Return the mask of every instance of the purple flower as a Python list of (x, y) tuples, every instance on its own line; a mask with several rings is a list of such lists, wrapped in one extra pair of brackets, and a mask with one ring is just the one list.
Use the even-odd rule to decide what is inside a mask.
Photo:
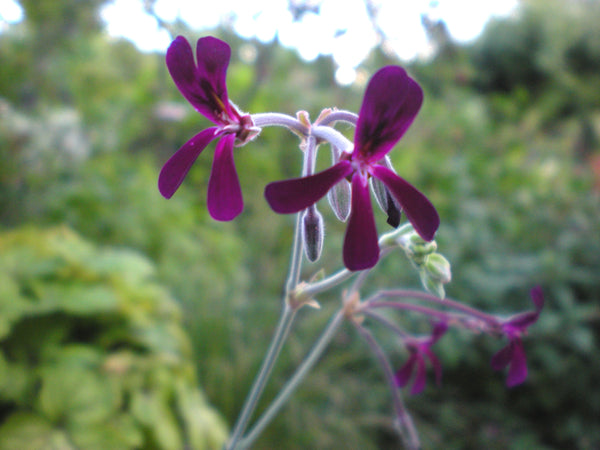
[(414, 375), (414, 381), (410, 392), (413, 396), (423, 391), (426, 383), (426, 357), (430, 361), (435, 373), (436, 383), (440, 386), (442, 374), (442, 369), (440, 361), (431, 350), (431, 346), (437, 342), (448, 329), (448, 325), (444, 322), (436, 324), (430, 337), (423, 339), (412, 339), (406, 342), (406, 344), (410, 352), (410, 357), (402, 367), (396, 372), (395, 379), (397, 386), (402, 387), (406, 386)]
[(231, 220), (241, 213), (243, 206), (242, 194), (233, 158), (234, 143), (242, 144), (252, 139), (257, 132), (249, 115), (243, 115), (228, 98), (226, 83), (226, 73), (230, 60), (231, 50), (228, 44), (213, 37), (205, 37), (198, 40), (196, 49), (197, 63), (195, 63), (191, 46), (184, 37), (179, 36), (171, 44), (167, 51), (166, 62), (169, 71), (178, 89), (197, 111), (217, 125), (204, 130), (185, 143), (164, 165), (159, 176), (158, 187), (163, 197), (170, 198), (180, 186), (195, 160), (211, 141), (218, 139), (208, 186), (207, 204), (210, 215), (217, 220), (226, 221)]
[(509, 343), (492, 357), (491, 365), (494, 370), (502, 370), (509, 365), (508, 375), (506, 382), (507, 386), (512, 387), (524, 382), (528, 373), (526, 361), (526, 357), (522, 342), (521, 337), (527, 333), (527, 328), (537, 321), (544, 304), (544, 299), (541, 287), (537, 286), (531, 290), (531, 296), (535, 309), (531, 311), (519, 314), (501, 323), (501, 330), (509, 338)]
[(369, 192), (369, 177), (375, 177), (383, 183), (400, 206), (419, 235), (427, 241), (431, 241), (439, 225), (439, 217), (434, 207), (423, 194), (384, 165), (383, 159), (412, 123), (422, 104), (423, 94), (418, 84), (408, 76), (401, 67), (389, 66), (378, 71), (369, 82), (360, 111), (354, 138), (354, 151), (343, 154), (340, 161), (328, 169), (310, 176), (271, 183), (265, 188), (265, 196), (272, 209), (279, 213), (292, 213), (300, 211), (315, 203), (339, 182), (351, 181), (351, 211), (344, 242), (343, 258), (345, 266), (350, 270), (360, 270), (373, 267), (379, 259), (378, 239)]

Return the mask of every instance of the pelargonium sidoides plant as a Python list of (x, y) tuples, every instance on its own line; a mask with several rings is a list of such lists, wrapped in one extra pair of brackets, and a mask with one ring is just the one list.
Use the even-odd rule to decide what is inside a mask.
[[(323, 352), (343, 321), (351, 323), (376, 355), (390, 388), (398, 431), (406, 448), (419, 449), (419, 438), (401, 395), (401, 388), (411, 385), (410, 394), (419, 394), (426, 385), (427, 363), (432, 366), (437, 384), (441, 383), (442, 365), (431, 348), (451, 327), (506, 337), (509, 343), (492, 357), (491, 364), (496, 371), (508, 367), (507, 386), (521, 384), (528, 374), (522, 337), (538, 318), (544, 303), (542, 291), (538, 286), (530, 292), (535, 309), (507, 318), (494, 316), (445, 297), (444, 286), (451, 278), (450, 264), (437, 250), (434, 238), (440, 223), (438, 213), (426, 196), (395, 172), (387, 155), (407, 130), (417, 115), (423, 100), (423, 93), (419, 85), (400, 67), (388, 66), (377, 71), (368, 83), (359, 114), (337, 109), (325, 109), (313, 124), (302, 110), (294, 117), (279, 113), (244, 114), (229, 99), (225, 79), (231, 52), (229, 45), (213, 36), (198, 39), (195, 60), (191, 46), (185, 38), (177, 37), (169, 47), (166, 57), (167, 67), (178, 89), (197, 111), (215, 124), (190, 139), (166, 162), (159, 175), (159, 191), (168, 199), (176, 192), (197, 158), (213, 140), (217, 140), (210, 177), (208, 181), (207, 208), (214, 220), (231, 221), (243, 211), (243, 199), (233, 157), (234, 147), (244, 145), (256, 138), (264, 126), (283, 126), (301, 137), (300, 148), (304, 157), (301, 177), (269, 183), (265, 189), (265, 198), (275, 213), (297, 213), (294, 242), (280, 321), (261, 368), (227, 444), (228, 449), (249, 447), (278, 411)], [(301, 365), (272, 403), (248, 430), (250, 419), (275, 362), (292, 326), (297, 310), (305, 305), (317, 305), (316, 296), (351, 279), (352, 283), (342, 294), (340, 307)], [(320, 258), (323, 241), (323, 219), (316, 205), (326, 195), (336, 217), (347, 222), (342, 258), (345, 268), (317, 281), (301, 281), (302, 253), (313, 263)], [(400, 248), (419, 272), (425, 290), (383, 289), (371, 294), (363, 294), (364, 280), (381, 258), (395, 250)], [(377, 322), (395, 335), (408, 355), (404, 362), (397, 370), (366, 325)], [(420, 314), (431, 323), (431, 334), (416, 336), (381, 312), (386, 310), (407, 311)], [(330, 168), (314, 174), (318, 146), (326, 143), (330, 145), (333, 163)], [(378, 236), (371, 199), (372, 193), (394, 231)], [(334, 128), (341, 121), (356, 126), (353, 143)], [(401, 226), (402, 212), (408, 221)]]

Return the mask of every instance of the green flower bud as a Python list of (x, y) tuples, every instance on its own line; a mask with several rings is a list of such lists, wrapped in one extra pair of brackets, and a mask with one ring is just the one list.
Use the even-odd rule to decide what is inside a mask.
[(436, 251), (437, 249), (437, 243), (434, 241), (425, 241), (418, 234), (414, 233), (408, 237), (407, 249), (411, 254), (416, 255), (422, 256), (424, 257)]
[(421, 269), (419, 273), (422, 285), (427, 291), (437, 296), (442, 299), (445, 297), (445, 291), (443, 283), (430, 277), (429, 273), (425, 269)]
[(430, 278), (438, 281), (443, 284), (449, 283), (452, 277), (451, 274), (451, 267), (449, 261), (442, 255), (438, 253), (433, 253), (428, 255), (425, 262), (424, 268)]

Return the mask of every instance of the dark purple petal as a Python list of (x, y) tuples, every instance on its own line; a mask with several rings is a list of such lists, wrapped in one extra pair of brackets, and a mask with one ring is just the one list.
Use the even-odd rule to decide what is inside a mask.
[(373, 163), (381, 159), (395, 144), (403, 135), (415, 118), (421, 106), (423, 99), (423, 93), (419, 85), (407, 75), (403, 68), (395, 66), (388, 66), (379, 70), (371, 79), (367, 87), (360, 111), (355, 134), (355, 153), (354, 157), (363, 159)]
[(243, 202), (241, 189), (233, 159), (233, 150), (235, 135), (229, 134), (221, 139), (217, 145), (208, 186), (207, 201), (208, 210), (210, 214), (215, 220), (228, 221), (233, 219), (240, 214), (243, 208)]
[(159, 191), (166, 199), (170, 198), (180, 186), (192, 165), (200, 154), (212, 140), (219, 136), (218, 128), (213, 127), (202, 131), (191, 139), (178, 150), (165, 164), (161, 170), (158, 182)]
[(535, 286), (535, 287), (531, 289), (530, 294), (536, 310), (539, 313), (542, 309), (544, 305), (544, 300), (543, 291), (541, 287), (539, 286)]
[(201, 44), (201, 48), (207, 51), (207, 56), (203, 56), (200, 70), (195, 64), (191, 46), (184, 37), (179, 36), (170, 45), (166, 54), (166, 63), (169, 71), (178, 89), (197, 111), (215, 123), (220, 124), (224, 123), (222, 116), (223, 112), (230, 113), (230, 107), (225, 86), (225, 74), (229, 60), (230, 50), (227, 44), (214, 38), (202, 38), (210, 40)]
[(448, 324), (445, 322), (438, 322), (434, 327), (432, 333), (431, 339), (430, 341), (430, 345), (432, 345), (438, 341), (446, 332), (448, 329)]
[(439, 215), (436, 210), (429, 200), (419, 191), (409, 183), (390, 170), (380, 165), (373, 165), (370, 170), (373, 176), (377, 177), (384, 183), (401, 206), (403, 211), (415, 230), (425, 241), (432, 241), (440, 223)]
[(321, 198), (338, 182), (353, 172), (350, 162), (346, 161), (341, 161), (328, 169), (310, 176), (274, 182), (267, 185), (265, 189), (265, 197), (270, 206), (275, 212), (285, 214), (298, 212), (317, 202)]
[(526, 328), (536, 322), (539, 316), (539, 312), (535, 311), (531, 311), (523, 313), (514, 316), (507, 322), (505, 324), (505, 329), (508, 328), (508, 329), (520, 332), (525, 332)]
[(509, 344), (504, 347), (494, 355), (491, 360), (491, 365), (494, 370), (501, 370), (505, 368), (511, 361), (513, 356), (514, 346), (512, 340)]
[(414, 367), (418, 357), (416, 353), (411, 353), (411, 355), (404, 365), (396, 372), (395, 377), (395, 382), (397, 386), (402, 387), (406, 386), (409, 382), (414, 369)]
[(515, 386), (524, 382), (528, 373), (525, 352), (521, 340), (518, 339), (513, 341), (512, 345), (513, 349), (512, 353), (512, 357), (506, 381), (506, 385), (509, 387)]
[(415, 378), (410, 392), (412, 396), (420, 393), (424, 390), (426, 383), (426, 369), (425, 362), (420, 355), (417, 360), (417, 364)]
[(539, 286), (531, 289), (531, 295), (533, 303), (534, 303), (535, 311), (530, 311), (516, 315), (508, 320), (505, 325), (516, 329), (521, 332), (525, 331), (527, 327), (535, 323), (538, 319), (544, 304), (544, 297), (541, 289)]
[(379, 258), (379, 250), (378, 237), (375, 222), (373, 215), (369, 189), (368, 180), (362, 176), (357, 171), (352, 178), (351, 213), (349, 219), (344, 241), (343, 253), (344, 265), (350, 270), (363, 270), (373, 267), (377, 262)]
[(238, 115), (231, 106), (229, 102), (226, 84), (226, 75), (231, 55), (231, 48), (227, 43), (211, 36), (202, 38), (197, 41), (197, 50), (196, 48), (199, 74), (202, 81), (206, 80), (223, 104), (230, 117), (234, 117)]

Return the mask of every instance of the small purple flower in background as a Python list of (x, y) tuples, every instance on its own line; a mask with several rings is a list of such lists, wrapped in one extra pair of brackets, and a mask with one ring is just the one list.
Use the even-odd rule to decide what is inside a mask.
[(544, 304), (543, 292), (540, 286), (536, 286), (531, 291), (531, 297), (536, 310), (519, 314), (501, 323), (501, 330), (509, 338), (509, 343), (492, 357), (491, 365), (494, 370), (502, 370), (509, 365), (509, 368), (506, 382), (507, 386), (512, 387), (524, 382), (528, 373), (526, 361), (526, 357), (522, 342), (521, 337), (527, 333), (527, 328), (537, 321)]
[(256, 136), (257, 132), (249, 115), (243, 115), (229, 99), (226, 86), (226, 74), (230, 59), (231, 50), (228, 44), (213, 37), (205, 37), (198, 40), (196, 49), (197, 63), (195, 63), (191, 46), (184, 37), (179, 36), (171, 44), (167, 51), (166, 62), (169, 71), (178, 89), (196, 110), (217, 125), (204, 130), (185, 143), (166, 163), (160, 172), (158, 186), (163, 197), (170, 198), (180, 186), (195, 160), (211, 141), (220, 138), (217, 144), (208, 186), (207, 203), (209, 213), (215, 220), (228, 221), (236, 217), (243, 210), (243, 199), (233, 157), (234, 144), (244, 144)]
[(388, 66), (381, 69), (372, 77), (366, 90), (356, 127), (353, 152), (343, 154), (340, 161), (328, 169), (310, 176), (271, 183), (265, 188), (265, 196), (272, 209), (279, 213), (294, 213), (305, 209), (316, 202), (338, 183), (348, 179), (351, 183), (351, 210), (344, 242), (343, 258), (345, 266), (350, 270), (361, 270), (373, 267), (379, 259), (378, 237), (369, 192), (369, 177), (373, 176), (381, 181), (401, 207), (417, 233), (427, 241), (431, 241), (439, 225), (439, 217), (434, 207), (423, 194), (380, 162), (406, 131), (416, 116), (422, 104), (423, 94), (419, 85), (407, 75), (403, 68), (395, 66)]
[(429, 360), (434, 370), (436, 382), (438, 386), (441, 384), (442, 370), (441, 364), (439, 360), (432, 351), (431, 348), (443, 335), (448, 330), (448, 326), (445, 322), (441, 322), (435, 325), (431, 336), (424, 339), (411, 339), (405, 342), (411, 354), (406, 363), (396, 372), (395, 379), (397, 386), (404, 387), (409, 383), (414, 373), (414, 381), (410, 392), (413, 396), (423, 391), (426, 383), (426, 358)]

